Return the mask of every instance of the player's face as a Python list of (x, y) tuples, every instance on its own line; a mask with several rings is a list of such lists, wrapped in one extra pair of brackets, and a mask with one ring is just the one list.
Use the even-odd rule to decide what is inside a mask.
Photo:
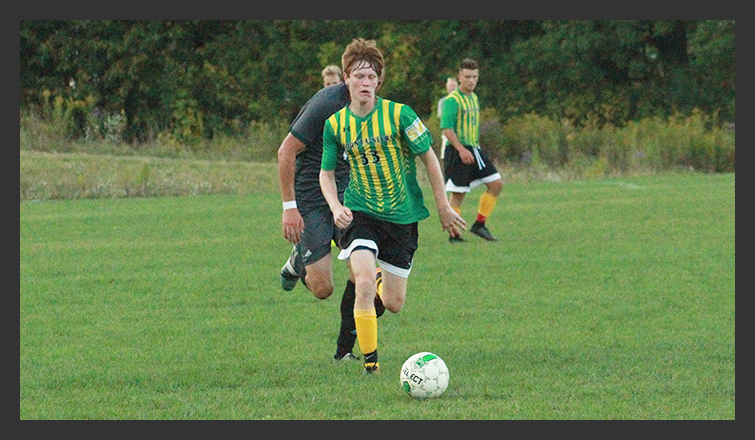
[(323, 79), (324, 87), (329, 87), (327, 86), (335, 85), (340, 83), (340, 77), (337, 75), (326, 75)]
[(478, 81), (479, 75), (479, 70), (477, 69), (472, 70), (468, 69), (461, 69), (459, 76), (459, 83), (461, 91), (465, 93), (470, 93), (474, 90)]
[(458, 85), (458, 83), (456, 80), (452, 79), (448, 79), (446, 85), (447, 92), (450, 94), (452, 92), (457, 89)]
[(375, 94), (378, 84), (378, 75), (371, 65), (364, 63), (352, 70), (346, 80), (349, 89), (352, 102), (359, 103), (369, 103), (375, 99)]

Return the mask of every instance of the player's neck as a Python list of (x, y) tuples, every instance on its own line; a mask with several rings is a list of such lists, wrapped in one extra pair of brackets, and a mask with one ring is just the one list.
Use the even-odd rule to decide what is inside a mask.
[(369, 114), (374, 109), (376, 102), (377, 98), (366, 101), (359, 102), (355, 101), (352, 101), (349, 106), (350, 111), (355, 115), (359, 117), (363, 117)]

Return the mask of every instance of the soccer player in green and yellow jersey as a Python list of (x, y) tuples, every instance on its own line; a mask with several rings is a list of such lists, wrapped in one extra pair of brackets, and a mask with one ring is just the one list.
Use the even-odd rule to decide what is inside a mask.
[[(501, 176), (492, 161), (480, 146), (479, 134), (480, 112), (478, 97), (474, 92), (479, 78), (479, 65), (474, 59), (464, 59), (459, 68), (459, 88), (448, 95), (444, 102), (440, 126), (443, 135), (447, 137), (449, 142), (445, 148), (444, 161), (444, 170), (446, 181), (446, 191), (451, 192), (450, 203), (454, 210), (459, 213), (466, 194), (479, 185), (485, 184), (488, 190), (480, 197), (477, 219), (470, 229), (471, 232), (489, 241), (496, 241), (486, 226), (486, 220), (491, 214), (503, 187)], [(450, 234), (449, 242), (464, 241), (461, 237)]]
[[(433, 192), (443, 230), (457, 235), (467, 224), (451, 207), (446, 197), (440, 165), (431, 146), (431, 135), (416, 114), (409, 106), (377, 97), (375, 93), (383, 79), (384, 58), (373, 40), (366, 41), (360, 38), (352, 41), (342, 55), (342, 65), (351, 103), (327, 119), (323, 132), (323, 149), (320, 183), (323, 194), (332, 212), (336, 226), (343, 229), (339, 259), (346, 260), (355, 282), (356, 290), (354, 317), (360, 349), (364, 357), (365, 373), (379, 372), (377, 353), (377, 324), (374, 296), (379, 293), (386, 309), (396, 314), (404, 305), (407, 281), (418, 244), (418, 221), (429, 217), (416, 176), (415, 157), (423, 161)], [(350, 181), (341, 204), (338, 198), (335, 177), (337, 158), (344, 154), (350, 162)], [(378, 291), (375, 273), (378, 264), (382, 273), (382, 290)]]

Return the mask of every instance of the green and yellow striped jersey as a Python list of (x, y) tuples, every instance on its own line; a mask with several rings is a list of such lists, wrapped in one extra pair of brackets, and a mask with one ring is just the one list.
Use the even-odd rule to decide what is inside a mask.
[(326, 121), (323, 132), (322, 170), (335, 170), (338, 155), (345, 154), (350, 164), (350, 182), (344, 194), (344, 205), (352, 210), (365, 212), (379, 219), (400, 224), (409, 224), (429, 217), (429, 212), (424, 205), (423, 196), (416, 177), (416, 156), (425, 153), (431, 148), (432, 140), (430, 133), (416, 114), (409, 106), (377, 97), (374, 109), (364, 117), (355, 116), (347, 106), (333, 115)]
[(479, 119), (480, 109), (477, 95), (473, 92), (469, 94), (465, 94), (457, 89), (449, 94), (445, 100), (443, 106), (440, 128), (444, 129), (448, 128), (453, 129), (458, 139), (463, 145), (473, 147), (479, 147)]

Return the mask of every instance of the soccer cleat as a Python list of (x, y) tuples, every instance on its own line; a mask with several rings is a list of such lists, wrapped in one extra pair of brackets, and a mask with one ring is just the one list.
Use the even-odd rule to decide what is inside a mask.
[(299, 276), (294, 268), (294, 262), (298, 254), (297, 247), (294, 245), (292, 251), (287, 261), (280, 271), (282, 289), (286, 291), (290, 291), (296, 286)]
[(341, 355), (338, 354), (334, 355), (334, 361), (337, 362), (342, 362), (355, 361), (360, 359), (352, 353), (348, 352), (347, 354)]
[(459, 236), (449, 236), (449, 242), (452, 243), (464, 242), (467, 241), (460, 236), (462, 235), (457, 235)]
[(378, 358), (377, 350), (370, 353), (364, 354), (364, 374), (379, 374), (380, 372)]
[(496, 241), (498, 240), (494, 237), (492, 235), (486, 227), (484, 223), (475, 222), (470, 229), (470, 232), (488, 241)]
[(379, 317), (383, 315), (385, 311), (385, 306), (384, 306), (381, 298), (383, 287), (382, 273), (380, 268), (376, 268), (376, 283), (377, 281), (376, 294), (374, 304), (376, 312), (376, 316)]

